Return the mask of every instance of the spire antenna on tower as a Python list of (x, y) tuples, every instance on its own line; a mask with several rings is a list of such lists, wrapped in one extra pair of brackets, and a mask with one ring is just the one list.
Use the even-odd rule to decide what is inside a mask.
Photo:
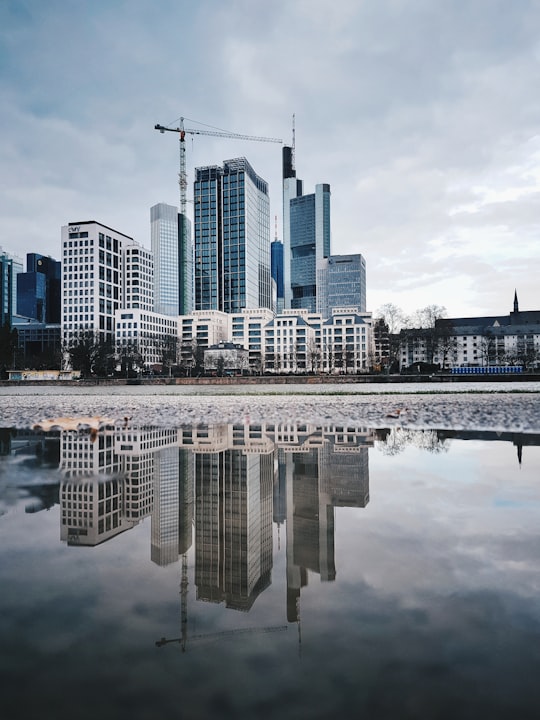
[(291, 156), (292, 164), (292, 168), (295, 169), (295, 115), (293, 112), (292, 119), (292, 146), (291, 144), (292, 151)]

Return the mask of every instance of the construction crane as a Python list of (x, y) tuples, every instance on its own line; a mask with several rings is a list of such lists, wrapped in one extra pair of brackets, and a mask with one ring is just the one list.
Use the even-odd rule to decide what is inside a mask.
[(283, 143), (282, 139), (257, 136), (253, 136), (219, 130), (204, 130), (184, 127), (184, 120), (185, 118), (181, 117), (179, 126), (174, 128), (156, 124), (154, 129), (159, 130), (161, 134), (167, 131), (178, 133), (180, 148), (180, 166), (179, 177), (180, 199), (180, 213), (186, 215), (187, 191), (188, 184), (187, 179), (185, 147), (185, 138), (186, 134), (195, 135), (201, 135), (259, 142)]

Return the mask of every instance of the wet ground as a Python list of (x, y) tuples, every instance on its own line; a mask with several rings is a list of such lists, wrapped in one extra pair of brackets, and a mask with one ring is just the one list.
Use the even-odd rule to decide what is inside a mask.
[(540, 383), (471, 383), (434, 388), (432, 384), (370, 385), (324, 385), (307, 387), (303, 385), (221, 386), (107, 386), (87, 387), (21, 386), (0, 388), (0, 425), (6, 427), (29, 428), (43, 420), (63, 416), (106, 416), (123, 423), (127, 418), (139, 424), (174, 427), (190, 424), (285, 422), (320, 424), (331, 422), (379, 427), (436, 428), (531, 432), (540, 432)]

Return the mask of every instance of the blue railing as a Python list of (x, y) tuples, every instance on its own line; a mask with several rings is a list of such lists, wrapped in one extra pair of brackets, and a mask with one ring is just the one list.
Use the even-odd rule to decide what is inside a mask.
[(523, 372), (523, 366), (489, 366), (487, 367), (453, 367), (451, 370), (451, 374), (464, 374), (468, 375), (475, 374), (486, 375), (509, 374), (518, 374)]

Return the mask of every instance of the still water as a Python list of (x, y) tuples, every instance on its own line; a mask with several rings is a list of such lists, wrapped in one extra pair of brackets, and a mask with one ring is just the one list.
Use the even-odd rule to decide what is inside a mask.
[(540, 717), (540, 436), (328, 426), (226, 424), (173, 429), (127, 426), (96, 433), (60, 431), (45, 433), (5, 429), (0, 432), (0, 718), (54, 720), (184, 718), (535, 718)]

